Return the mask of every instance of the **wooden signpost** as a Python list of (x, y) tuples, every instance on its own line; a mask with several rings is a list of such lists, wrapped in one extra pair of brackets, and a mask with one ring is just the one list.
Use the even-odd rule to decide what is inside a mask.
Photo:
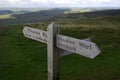
[[(59, 34), (59, 28), (57, 24), (53, 23), (49, 24), (51, 25), (48, 25), (47, 31), (40, 30), (33, 28), (28, 27), (24, 27), (23, 32), (24, 36), (31, 39), (39, 41), (45, 43), (47, 43), (47, 47), (48, 63), (48, 80), (59, 80), (59, 60), (60, 54), (64, 55), (72, 53), (76, 53), (86, 57), (94, 59), (92, 58), (94, 58), (99, 54), (100, 54), (101, 51), (100, 50), (96, 44), (86, 39), (87, 40), (82, 40), (66, 36), (62, 35)], [(61, 52), (63, 53), (60, 53)]]
[(34, 29), (36, 28), (31, 28), (26, 26), (25, 28), (24, 26), (23, 32), (24, 36), (28, 38), (30, 38), (34, 40), (41, 41), (39, 42), (47, 43), (47, 32), (42, 30)]
[(82, 55), (89, 58), (95, 58), (95, 56), (97, 56), (100, 52), (100, 51), (96, 44), (95, 43), (83, 40), (76, 39), (71, 37), (59, 35), (57, 35), (57, 47), (58, 47), (65, 50), (75, 53)]

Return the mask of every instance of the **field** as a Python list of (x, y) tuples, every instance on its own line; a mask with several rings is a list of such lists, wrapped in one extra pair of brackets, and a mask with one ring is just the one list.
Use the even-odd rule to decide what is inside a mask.
[[(120, 35), (120, 22), (120, 16), (113, 16), (115, 17), (95, 18), (97, 19), (69, 20), (65, 21), (60, 20), (56, 20), (56, 21), (60, 26), (61, 30), (60, 32), (65, 35), (81, 39), (84, 39), (89, 37), (92, 41), (97, 43), (101, 50), (102, 51), (100, 55), (99, 55), (94, 59), (89, 59), (80, 55), (74, 54), (62, 57), (60, 60), (60, 80), (120, 80)], [(24, 25), (15, 25), (17, 26), (1, 27), (0, 28), (0, 76), (0, 80), (47, 80), (47, 45), (24, 37), (22, 31)], [(38, 28), (38, 29), (42, 29), (46, 30), (46, 26), (52, 21), (47, 21), (49, 22), (45, 22), (36, 24), (26, 24), (26, 25)]]
[(12, 18), (13, 18), (10, 14), (6, 14), (4, 15), (0, 15), (0, 19)]

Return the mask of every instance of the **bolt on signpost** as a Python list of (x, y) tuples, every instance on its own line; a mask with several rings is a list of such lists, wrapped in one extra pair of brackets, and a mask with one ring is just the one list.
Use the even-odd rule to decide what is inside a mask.
[(33, 28), (28, 27), (24, 27), (23, 32), (24, 36), (31, 39), (45, 43), (47, 43), (47, 47), (48, 69), (48, 80), (59, 80), (59, 57), (62, 56), (67, 55), (72, 53), (76, 53), (89, 58), (93, 58), (92, 59), (96, 57), (101, 52), (97, 45), (91, 41), (89, 40), (91, 39), (86, 39), (82, 40), (70, 37), (64, 35), (60, 35), (59, 32), (59, 28), (57, 24), (53, 23), (49, 24), (51, 25), (48, 25), (47, 31), (40, 30)]

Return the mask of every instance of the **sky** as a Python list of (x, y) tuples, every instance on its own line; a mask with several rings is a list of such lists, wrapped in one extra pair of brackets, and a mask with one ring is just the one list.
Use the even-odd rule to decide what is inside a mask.
[(120, 7), (120, 0), (0, 0), (0, 7)]

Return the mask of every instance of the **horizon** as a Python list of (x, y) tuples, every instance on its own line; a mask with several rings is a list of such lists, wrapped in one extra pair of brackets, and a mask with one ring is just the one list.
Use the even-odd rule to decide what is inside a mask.
[(69, 8), (67, 9), (72, 8), (82, 8), (80, 9), (85, 8), (120, 8), (120, 7), (0, 7), (1, 8), (54, 8), (63, 9), (61, 8), (65, 9), (64, 8), (66, 9)]

